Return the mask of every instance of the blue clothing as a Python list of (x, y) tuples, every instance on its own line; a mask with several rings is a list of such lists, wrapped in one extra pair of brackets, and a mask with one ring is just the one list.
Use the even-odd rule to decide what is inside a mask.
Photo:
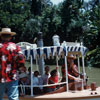
[(8, 97), (9, 100), (19, 100), (18, 86), (18, 80), (14, 81), (4, 83), (0, 83), (0, 100), (3, 100), (3, 96), (5, 91), (6, 90)]

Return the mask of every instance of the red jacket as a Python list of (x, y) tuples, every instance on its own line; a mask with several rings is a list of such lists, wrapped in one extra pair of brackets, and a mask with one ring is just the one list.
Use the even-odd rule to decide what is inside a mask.
[(9, 42), (3, 42), (5, 43), (0, 43), (0, 81), (1, 83), (8, 82), (15, 80), (17, 80), (17, 70), (20, 66), (21, 67), (22, 64), (24, 64), (24, 58), (22, 54), (21, 55), (21, 51), (19, 47), (19, 45), (18, 47), (15, 43)]
[[(58, 76), (54, 76), (56, 77), (51, 77), (48, 79), (55, 83), (59, 82), (58, 81)], [(56, 85), (52, 86), (48, 87), (50, 88), (56, 88)], [(50, 83), (49, 82), (49, 84), (50, 84)]]

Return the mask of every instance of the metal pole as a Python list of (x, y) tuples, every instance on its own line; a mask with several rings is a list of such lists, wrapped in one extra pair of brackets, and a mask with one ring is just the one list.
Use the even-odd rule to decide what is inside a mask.
[[(41, 57), (37, 60), (39, 60), (39, 71), (42, 76), (44, 73), (44, 59), (45, 58)], [(43, 43), (42, 32), (38, 32), (38, 37), (37, 46), (39, 47), (43, 47)]]
[(82, 51), (83, 46), (83, 42), (81, 42), (81, 49), (82, 61), (82, 70), (84, 79), (83, 77), (82, 82), (82, 90), (84, 90), (84, 86), (85, 76), (85, 71), (84, 60), (83, 49)]
[(58, 54), (56, 57), (56, 64), (57, 66), (56, 67), (58, 75), (58, 78), (60, 78), (59, 68), (58, 59)]
[(82, 59), (82, 69), (83, 67), (82, 71), (83, 70), (84, 79), (85, 81), (86, 72), (85, 74), (85, 70), (84, 57), (82, 48), (83, 46), (83, 42), (81, 42), (81, 47)]
[(36, 56), (36, 70), (38, 70), (38, 60)]
[(31, 96), (33, 96), (33, 72), (32, 74), (33, 71), (33, 67), (32, 69), (33, 65), (33, 59), (31, 54)]
[(56, 64), (58, 68), (58, 56), (56, 56)]
[[(80, 60), (78, 56), (78, 70), (80, 74), (80, 72)], [(80, 77), (80, 76), (79, 74), (79, 79)]]
[(84, 60), (84, 56), (82, 56), (82, 67), (83, 69), (84, 81), (86, 76), (85, 69)]
[(82, 78), (82, 90), (84, 90), (84, 82), (86, 78), (85, 68), (84, 63), (84, 56), (82, 56), (82, 67), (84, 78), (83, 80)]
[(67, 62), (67, 56), (65, 56), (65, 64), (66, 76), (66, 87), (67, 93), (69, 89), (68, 86), (68, 75)]

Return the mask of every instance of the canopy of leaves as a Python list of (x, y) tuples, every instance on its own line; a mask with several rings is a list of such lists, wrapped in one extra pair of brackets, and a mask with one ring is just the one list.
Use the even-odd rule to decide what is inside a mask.
[(60, 40), (62, 43), (65, 39), (65, 41), (75, 42), (75, 41), (79, 42), (83, 42), (86, 47), (87, 47), (89, 51), (87, 54), (87, 58), (90, 62), (92, 66), (93, 65), (98, 66), (100, 62), (99, 60), (100, 56), (100, 44), (99, 40), (100, 36), (100, 5), (99, 0), (92, 0), (89, 2), (84, 2), (84, 0), (64, 0), (63, 3), (58, 4), (60, 5), (53, 5), (51, 1), (49, 0), (0, 0), (0, 29), (4, 27), (9, 27), (13, 30), (11, 31), (15, 31), (17, 34), (13, 41), (15, 42), (26, 41), (31, 43), (35, 42), (33, 40), (37, 38), (37, 33), (42, 30), (43, 34), (44, 45), (53, 45), (52, 40), (53, 35), (55, 35), (56, 34), (60, 36)]

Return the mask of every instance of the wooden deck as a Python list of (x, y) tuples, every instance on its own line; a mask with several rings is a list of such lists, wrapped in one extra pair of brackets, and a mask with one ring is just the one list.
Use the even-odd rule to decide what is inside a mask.
[[(82, 99), (95, 98), (100, 98), (100, 86), (99, 89), (98, 87), (96, 91), (91, 91), (90, 89), (81, 91), (77, 91), (71, 92), (73, 91), (59, 93), (46, 95), (35, 97), (36, 98), (47, 98), (45, 99), (51, 98), (48, 100), (55, 98), (53, 99), (58, 99), (69, 100)], [(93, 93), (93, 95), (90, 94)], [(95, 94), (96, 93), (98, 94)]]
[[(100, 100), (100, 87), (99, 87), (95, 90), (97, 91), (91, 91), (90, 89), (81, 91), (77, 91), (71, 92), (73, 91), (59, 93), (51, 94), (44, 95), (31, 97), (32, 96), (26, 96), (18, 98), (21, 100), (59, 100), (57, 99), (64, 100)], [(7, 97), (4, 98), (7, 99)]]

